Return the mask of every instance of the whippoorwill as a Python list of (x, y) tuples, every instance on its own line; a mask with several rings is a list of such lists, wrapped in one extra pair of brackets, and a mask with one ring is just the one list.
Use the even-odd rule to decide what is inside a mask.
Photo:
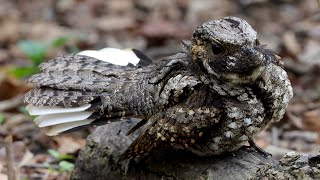
[(40, 128), (45, 128), (48, 135), (56, 135), (62, 132), (89, 125), (95, 125), (101, 123), (111, 123), (127, 117), (135, 117), (143, 119), (134, 129), (143, 128), (142, 132), (123, 155), (120, 160), (146, 155), (153, 151), (164, 147), (187, 150), (202, 156), (216, 155), (224, 152), (237, 150), (244, 144), (249, 141), (268, 124), (280, 120), (283, 116), (289, 101), (293, 97), (292, 88), (279, 56), (261, 46), (256, 32), (246, 21), (235, 17), (227, 17), (206, 22), (196, 28), (191, 39), (183, 42), (181, 52), (165, 58), (160, 61), (153, 62), (137, 50), (123, 50), (108, 48), (97, 51), (85, 51), (78, 54), (59, 57), (53, 59), (40, 65), (41, 72), (32, 76), (28, 81), (37, 86), (26, 94), (24, 100), (28, 104), (27, 109), (31, 115), (36, 115), (35, 122)]

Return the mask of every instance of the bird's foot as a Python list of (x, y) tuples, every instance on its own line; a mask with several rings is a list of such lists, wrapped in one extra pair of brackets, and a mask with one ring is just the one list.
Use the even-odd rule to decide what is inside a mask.
[(248, 143), (249, 141), (249, 146), (245, 146), (243, 147), (249, 148), (253, 148), (253, 149), (264, 157), (267, 158), (272, 157), (272, 154), (271, 154), (267, 152), (256, 144), (253, 140), (249, 140)]

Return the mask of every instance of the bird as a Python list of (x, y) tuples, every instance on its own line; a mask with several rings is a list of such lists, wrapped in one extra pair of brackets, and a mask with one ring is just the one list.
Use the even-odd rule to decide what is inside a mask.
[(180, 52), (157, 61), (152, 60), (140, 51), (132, 49), (125, 50), (110, 48), (106, 48), (99, 51), (91, 50), (69, 55), (59, 56), (40, 65), (40, 73), (32, 76), (26, 81), (36, 86), (24, 95), (24, 102), (28, 104), (26, 108), (31, 115), (37, 116), (34, 121), (41, 128), (45, 130), (47, 135), (51, 136), (85, 127), (111, 123), (134, 117), (141, 120), (127, 133), (130, 134), (141, 127), (141, 132), (137, 138), (120, 157), (120, 161), (130, 159), (147, 156), (154, 151), (160, 151), (166, 148), (188, 151), (200, 156), (209, 156), (216, 155), (237, 150), (247, 143), (254, 146), (253, 137), (273, 122), (281, 120), (285, 113), (286, 108), (293, 95), (292, 88), (280, 57), (260, 44), (259, 38), (256, 31), (244, 20), (237, 17), (228, 16), (223, 18), (206, 21), (195, 29), (191, 38), (183, 41)]

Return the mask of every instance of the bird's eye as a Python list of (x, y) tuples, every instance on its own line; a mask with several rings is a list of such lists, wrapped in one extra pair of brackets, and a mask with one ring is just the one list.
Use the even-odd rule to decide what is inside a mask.
[(212, 50), (213, 54), (217, 55), (223, 52), (223, 49), (220, 45), (216, 44), (212, 44)]

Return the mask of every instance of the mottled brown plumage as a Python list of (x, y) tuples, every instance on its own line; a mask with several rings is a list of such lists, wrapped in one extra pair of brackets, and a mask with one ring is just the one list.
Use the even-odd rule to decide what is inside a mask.
[(119, 120), (123, 117), (138, 117), (144, 119), (145, 124), (142, 133), (123, 155), (120, 160), (143, 156), (162, 147), (188, 150), (202, 156), (214, 155), (238, 149), (245, 143), (253, 138), (255, 134), (265, 128), (268, 123), (280, 120), (283, 116), (288, 103), (292, 96), (292, 89), (286, 73), (281, 66), (281, 62), (278, 56), (262, 48), (259, 44), (256, 33), (246, 21), (233, 17), (227, 17), (206, 22), (196, 29), (191, 40), (183, 42), (183, 50), (177, 54), (150, 65), (137, 67), (131, 66), (118, 66), (85, 56), (71, 55), (56, 58), (41, 65), (42, 72), (31, 77), (28, 81), (38, 86), (25, 95), (25, 102), (37, 106), (79, 107), (90, 103), (90, 108), (85, 110), (91, 112), (89, 125), (93, 125), (99, 122), (111, 122)]

